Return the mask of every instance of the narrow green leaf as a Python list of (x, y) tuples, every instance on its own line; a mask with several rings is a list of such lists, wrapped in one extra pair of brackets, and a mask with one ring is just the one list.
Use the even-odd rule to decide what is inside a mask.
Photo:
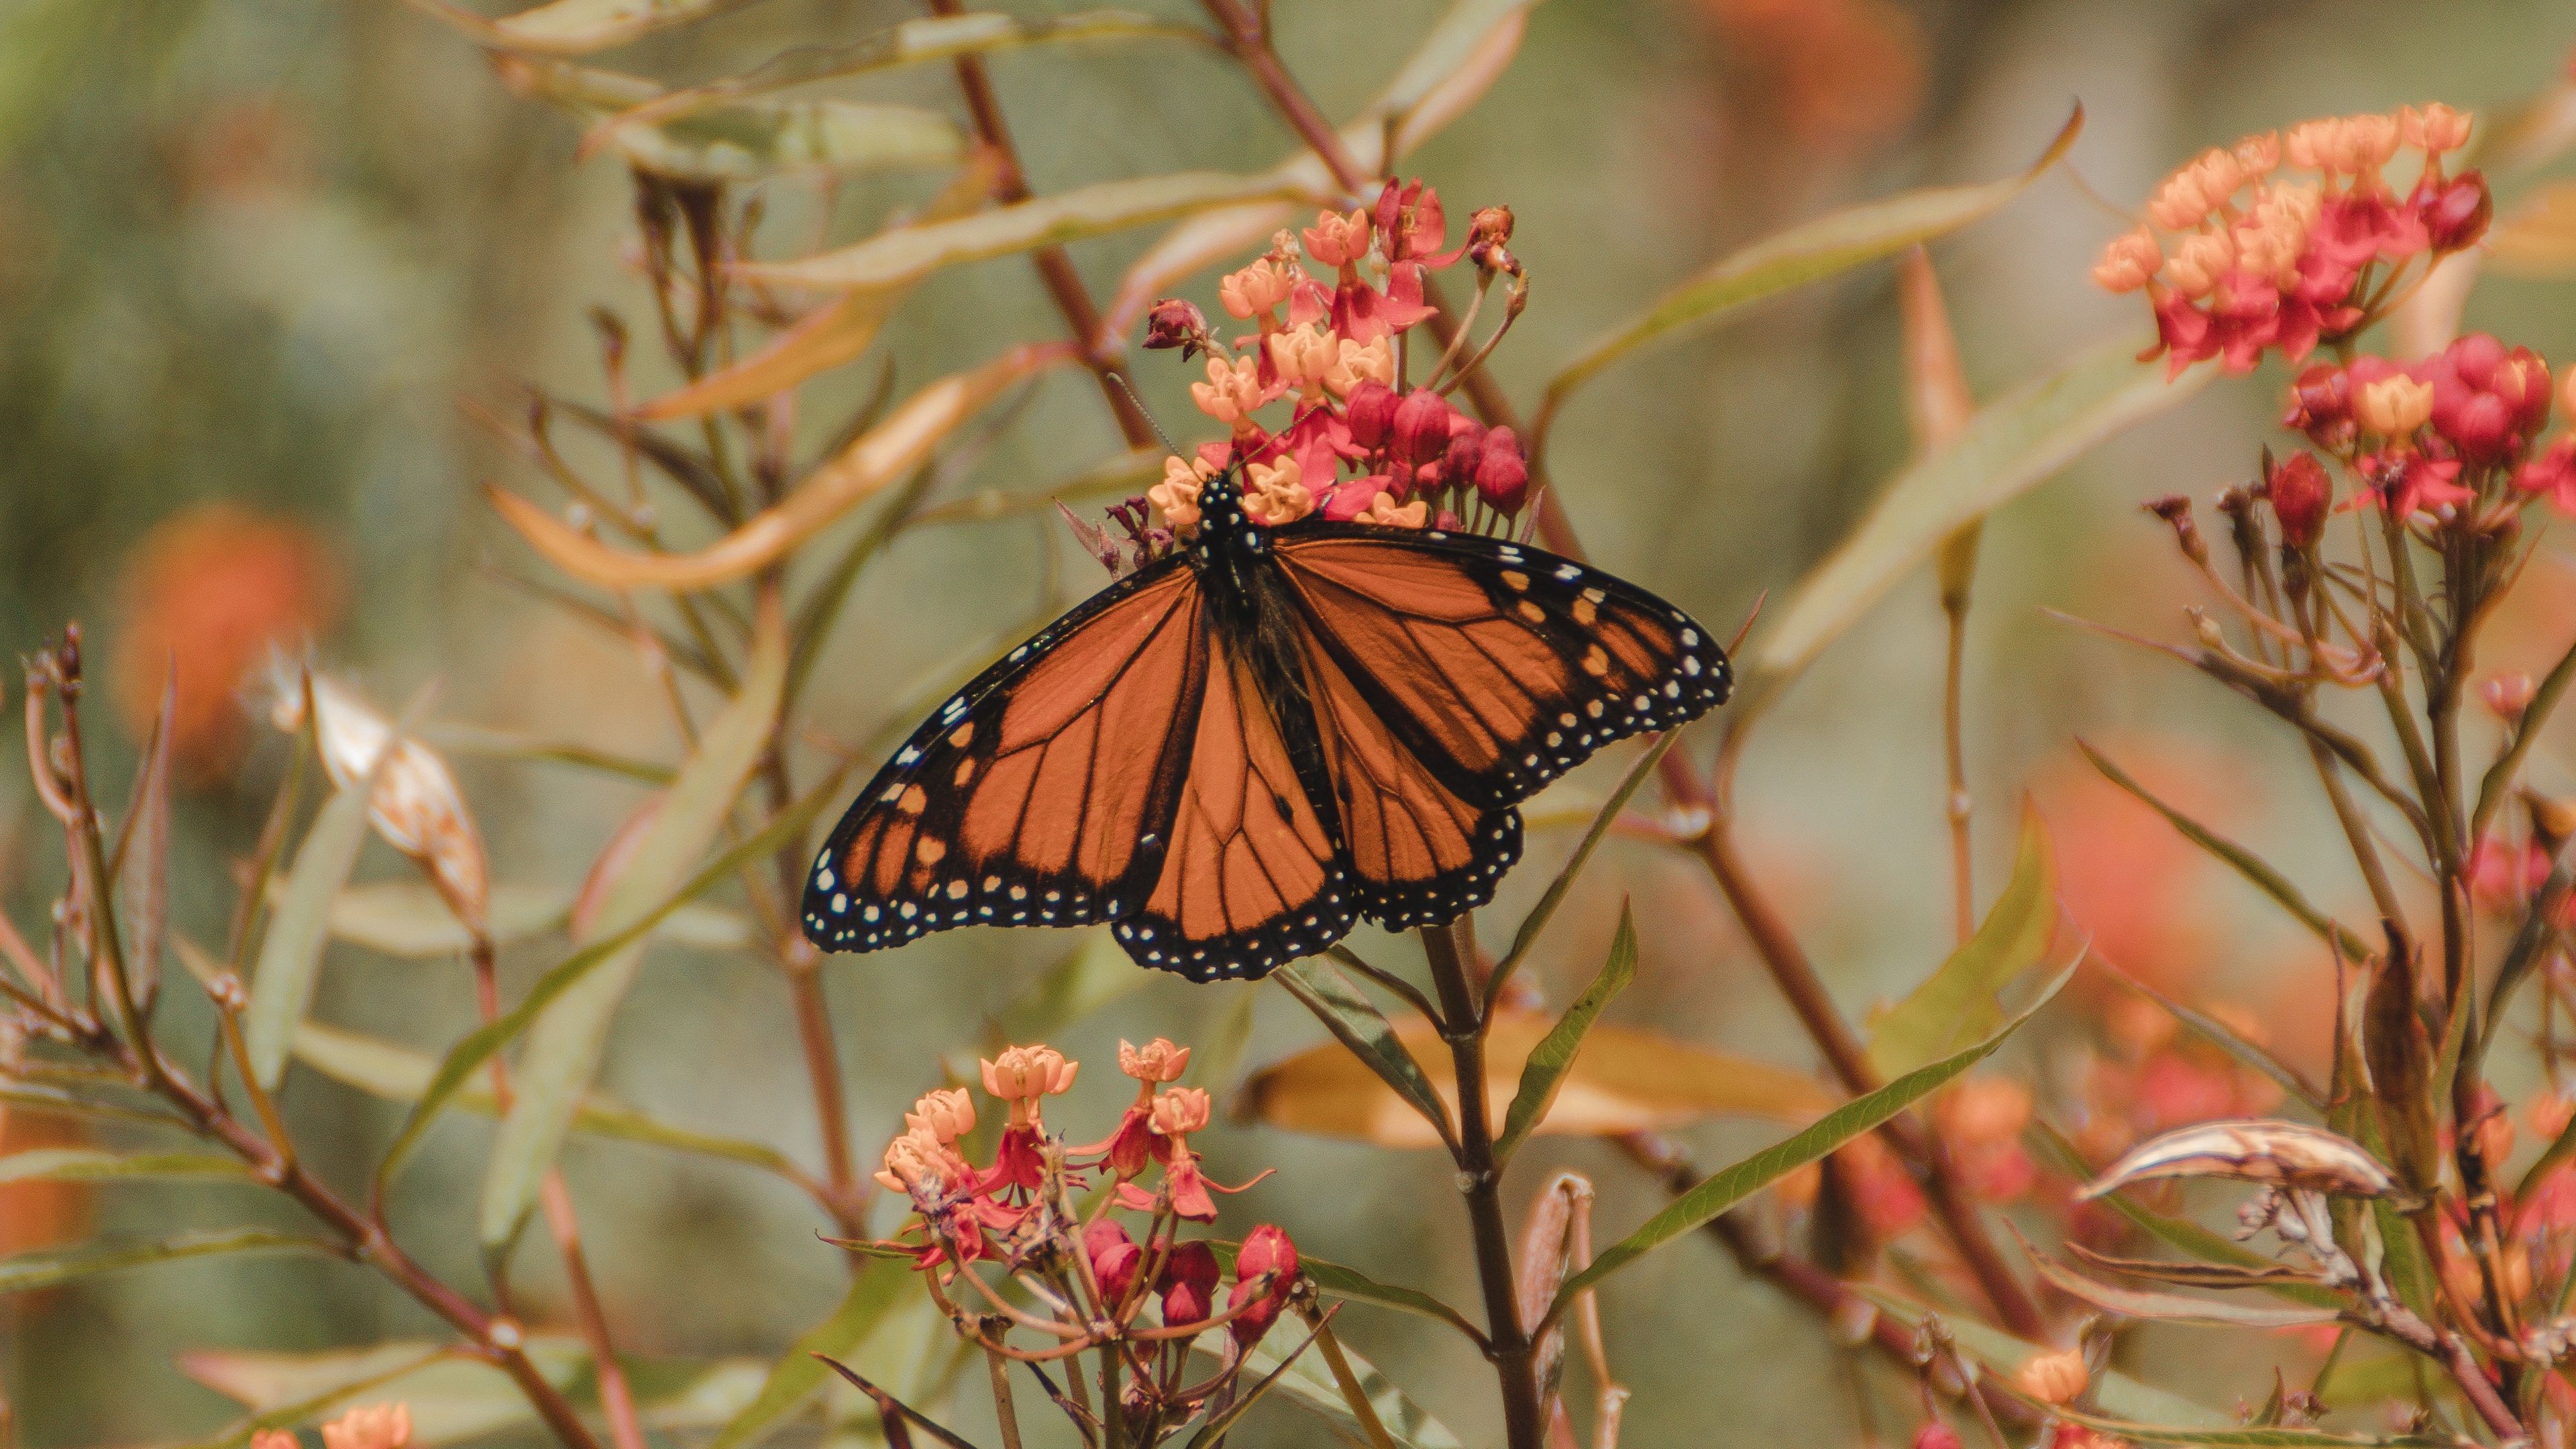
[[(631, 166), (659, 175), (703, 183), (752, 181), (783, 173), (824, 172), (839, 174), (952, 168), (965, 158), (966, 140), (954, 121), (940, 113), (909, 106), (819, 98), (786, 101), (762, 99), (712, 103), (651, 124), (624, 124), (604, 133), (607, 144)], [(638, 104), (649, 106), (664, 95), (651, 81), (553, 59), (496, 56), (496, 65), (514, 88), (542, 96), (589, 123), (603, 122)]]
[(1371, 109), (1401, 124), (1490, 44), (1499, 28), (1521, 26), (1537, 0), (1460, 0), (1446, 11), (1417, 45), (1399, 72), (1386, 84)]
[(490, 23), (510, 42), (531, 49), (559, 53), (578, 54), (625, 45), (660, 30), (694, 23), (757, 2), (753, 0), (552, 0)]
[[(1339, 1347), (1360, 1394), (1396, 1449), (1461, 1449), (1460, 1441), (1446, 1426), (1407, 1396), (1376, 1367), (1342, 1342)], [(1277, 1385), (1278, 1391), (1330, 1424), (1355, 1442), (1362, 1442), (1363, 1427), (1320, 1354), (1297, 1357)], [(1281, 1362), (1277, 1354), (1258, 1344), (1244, 1355), (1246, 1364), (1256, 1373), (1266, 1373)], [(1220, 1351), (1204, 1337), (1193, 1341), (1193, 1349), (1214, 1359)]]
[(1493, 973), (1492, 982), (1504, 983), (1522, 963), (1596, 849), (1633, 796), (1679, 738), (1679, 730), (1669, 730), (1657, 737), (1634, 763), (1620, 784), (1594, 814), (1584, 837), (1518, 927), (1512, 945)]
[(2515, 1188), (2513, 1197), (2518, 1201), (2525, 1199), (2550, 1172), (2576, 1155), (2576, 1118), (2572, 1118), (2524, 1173)]
[(146, 1104), (93, 1098), (48, 1085), (0, 1081), (0, 1106), (15, 1106), (37, 1111), (131, 1121), (183, 1128), (191, 1125), (175, 1113)]
[(252, 1072), (263, 1087), (274, 1091), (282, 1078), (295, 1028), (309, 1010), (328, 938), (330, 904), (346, 882), (367, 836), (371, 780), (335, 793), (319, 812), (290, 867), (277, 908), (262, 939), (243, 1024)]
[(577, 951), (539, 978), (518, 1006), (498, 1020), (467, 1035), (448, 1052), (376, 1169), (378, 1185), (389, 1184), (436, 1116), (455, 1101), (471, 1076), (538, 1017), (545, 1007), (638, 941), (679, 907), (792, 840), (798, 840), (824, 808), (834, 802), (848, 768), (836, 770), (759, 831), (712, 862), (640, 922)]
[(2132, 989), (2147, 997), (2193, 1031), (2242, 1063), (2272, 1078), (2292, 1095), (2320, 1114), (2325, 1110), (2323, 1095), (2296, 1069), (2217, 1018), (2172, 997), (2114, 963), (2098, 957), (2096, 961)]
[[(347, 1401), (399, 1381), (417, 1393), (409, 1377), (433, 1366), (451, 1362), (456, 1351), (444, 1345), (417, 1342), (388, 1342), (357, 1349), (333, 1350), (318, 1354), (284, 1354), (227, 1350), (194, 1350), (180, 1356), (179, 1365), (193, 1380), (244, 1405), (251, 1413), (214, 1437), (198, 1442), (189, 1449), (238, 1449), (260, 1431), (288, 1429), (316, 1421)], [(414, 1405), (414, 1442), (438, 1443), (420, 1434), (421, 1403)], [(515, 1391), (497, 1369), (475, 1364), (478, 1369)]]
[(1811, 1126), (1707, 1178), (1629, 1235), (1603, 1250), (1590, 1266), (1566, 1280), (1542, 1321), (1542, 1326), (1557, 1321), (1578, 1296), (1656, 1248), (1690, 1232), (1767, 1185), (1877, 1127), (1987, 1058), (2057, 993), (2074, 972), (2071, 967), (2046, 986), (2037, 997), (1983, 1041), (1889, 1083), (1826, 1114)]
[(1023, 17), (986, 11), (905, 20), (841, 46), (796, 46), (738, 75), (675, 91), (602, 124), (601, 132), (636, 125), (664, 126), (723, 103), (822, 81), (1030, 46), (1154, 38), (1210, 43), (1210, 31), (1121, 10), (1097, 10), (1050, 17)]
[(175, 661), (166, 676), (160, 702), (121, 829), (111, 873), (119, 880), (125, 899), (125, 918), (132, 926), (124, 961), (137, 1008), (148, 1020), (157, 999), (169, 908), (170, 788), (177, 689)]
[[(2124, 1188), (2097, 1199), (2152, 1236), (2199, 1261), (2254, 1269), (2274, 1266), (2273, 1261), (2223, 1235), (2188, 1220), (2159, 1213), (2134, 1201)], [(2060, 1172), (2078, 1181), (2089, 1181), (2100, 1174), (2052, 1125), (2035, 1120), (2026, 1140), (2035, 1144)], [(2317, 1285), (2287, 1282), (2264, 1285), (2266, 1291), (2287, 1300), (2317, 1307), (2333, 1308), (2341, 1305), (2342, 1298)]]
[(2046, 831), (2035, 811), (2024, 810), (2013, 874), (1978, 929), (1908, 996), (1873, 1021), (1869, 1042), (1871, 1063), (1881, 1077), (1891, 1079), (1952, 1054), (1963, 1043), (1983, 1038), (2003, 1016), (1998, 993), (2044, 957), (2053, 938), (2056, 918), (2056, 878)]
[[(1462, 1312), (1429, 1293), (1406, 1287), (1383, 1284), (1340, 1264), (1300, 1255), (1300, 1270), (1323, 1291), (1336, 1297), (1408, 1313), (1459, 1330), (1475, 1342), (1481, 1343), (1484, 1335)], [(1232, 1260), (1230, 1251), (1224, 1255), (1230, 1271)]]
[[(622, 935), (665, 915), (681, 885), (721, 832), (742, 787), (767, 747), (781, 700), (788, 658), (783, 613), (774, 596), (765, 600), (741, 690), (707, 727), (634, 854), (607, 888), (590, 934), (593, 941)], [(613, 1018), (643, 961), (641, 938), (558, 995), (535, 1020), (520, 1064), (512, 1106), (496, 1137), (484, 1183), (479, 1228), (486, 1251), (498, 1250), (515, 1236), (601, 1063)]]
[[(2431, 1262), (2411, 1223), (2384, 1197), (2370, 1201), (2371, 1224), (2380, 1239), (2381, 1272), (2402, 1302), (2420, 1315), (2437, 1312), (2440, 1290)], [(2328, 1114), (2328, 1126), (2361, 1145), (2376, 1161), (2390, 1161), (2388, 1142), (2375, 1100), (2357, 1092), (2344, 1105)]]
[(2140, 363), (2137, 339), (2123, 338), (2084, 352), (1981, 409), (1958, 438), (1905, 469), (1855, 530), (1800, 585), (1753, 655), (1754, 669), (1776, 682), (1793, 675), (1958, 529), (2006, 505), (2118, 431), (2177, 406), (2205, 386), (2215, 369), (2199, 368), (2167, 383), (2162, 363)]
[(256, 1178), (239, 1160), (214, 1155), (182, 1152), (126, 1154), (87, 1149), (33, 1149), (0, 1157), (0, 1183), (23, 1181), (190, 1180), (257, 1182)]
[(1445, 1142), (1455, 1142), (1455, 1131), (1445, 1104), (1386, 1018), (1351, 980), (1327, 958), (1315, 957), (1289, 963), (1271, 976), (1315, 1016), (1339, 1041), (1432, 1125)]
[(1210, 172), (1189, 172), (1094, 184), (960, 218), (895, 227), (853, 245), (795, 261), (739, 264), (737, 274), (760, 282), (832, 290), (892, 286), (916, 281), (948, 266), (1028, 251), (1180, 218), (1219, 207), (1253, 201), (1297, 199), (1309, 195), (1312, 188), (1275, 174), (1247, 176)]
[(1290, 1366), (1304, 1356), (1327, 1326), (1327, 1320), (1318, 1323), (1286, 1358), (1279, 1361), (1246, 1391), (1240, 1392), (1230, 1404), (1208, 1418), (1187, 1442), (1185, 1449), (1216, 1449), (1242, 1417), (1288, 1373)]
[[(331, 934), (337, 939), (397, 958), (422, 960), (454, 957), (470, 946), (469, 934), (430, 884), (417, 878), (353, 884), (334, 897), (329, 916)], [(574, 892), (568, 888), (504, 884), (492, 886), (488, 930), (495, 944), (513, 944), (562, 928), (568, 921)], [(740, 950), (756, 943), (754, 925), (738, 912), (694, 902), (666, 918), (654, 933), (655, 939), (711, 951)]]
[(2167, 803), (2090, 745), (2078, 739), (2077, 746), (2104, 777), (2149, 806), (2189, 840), (2207, 850), (2324, 940), (2338, 944), (2349, 960), (2366, 960), (2374, 951), (2360, 936), (2309, 903), (2297, 887), (2253, 852), (2220, 835)]
[[(2092, 1390), (2096, 1403), (2125, 1419), (2194, 1429), (2226, 1427), (2227, 1419), (2215, 1411), (2116, 1371), (2106, 1371), (2093, 1377)], [(1943, 1315), (1940, 1320), (1962, 1351), (1998, 1378), (2008, 1380), (2027, 1359), (2047, 1351), (1965, 1315)], [(1847, 1285), (1909, 1331), (1918, 1327), (1931, 1312), (1920, 1303), (1863, 1281)]]
[(1969, 225), (2001, 209), (2062, 158), (2081, 130), (2084, 114), (2079, 106), (2037, 161), (2021, 174), (1986, 183), (1921, 189), (1839, 211), (1797, 225), (1724, 258), (1663, 297), (1642, 316), (1584, 348), (1549, 381), (1539, 412), (1541, 434), (1570, 393), (1612, 364), (1650, 344), (1711, 325), (1768, 298), (1820, 281)]
[(293, 1252), (340, 1256), (333, 1245), (320, 1240), (257, 1229), (227, 1229), (184, 1233), (160, 1239), (94, 1239), (64, 1247), (31, 1251), (0, 1260), (0, 1296), (48, 1288), (98, 1273), (182, 1259), (225, 1254)]
[(910, 1265), (873, 1260), (860, 1268), (842, 1302), (828, 1318), (801, 1336), (772, 1366), (757, 1396), (720, 1430), (708, 1449), (743, 1449), (761, 1439), (824, 1384), (828, 1370), (816, 1354), (839, 1359), (854, 1352), (914, 1284)]
[[(438, 1062), (427, 1055), (383, 1040), (308, 1021), (299, 1030), (294, 1048), (297, 1059), (328, 1077), (387, 1100), (417, 1103), (436, 1073)], [(631, 1141), (759, 1167), (801, 1183), (807, 1176), (784, 1154), (764, 1144), (695, 1131), (659, 1120), (594, 1091), (584, 1096), (571, 1128), (581, 1134)], [(487, 1088), (470, 1083), (456, 1098), (457, 1105), (488, 1116), (496, 1105)]]
[(1632, 912), (1625, 902), (1603, 969), (1534, 1048), (1525, 1063), (1501, 1133), (1493, 1148), (1497, 1164), (1506, 1163), (1529, 1133), (1543, 1120), (1583, 1044), (1585, 1035), (1609, 1001), (1634, 980), (1638, 951)]
[(2340, 1314), (2333, 1308), (2298, 1306), (2265, 1307), (2234, 1300), (2135, 1289), (2102, 1283), (2076, 1272), (2033, 1250), (2029, 1255), (2040, 1276), (2064, 1293), (2103, 1311), (2140, 1319), (2265, 1329), (2296, 1327), (2336, 1321)]
[(544, 739), (489, 727), (449, 722), (425, 724), (417, 733), (421, 741), (449, 755), (470, 755), (502, 759), (563, 764), (660, 787), (669, 785), (675, 772), (669, 766), (616, 754), (584, 744)]
[(2256, 1425), (2227, 1428), (2203, 1428), (2142, 1423), (2051, 1405), (2046, 1412), (2129, 1442), (2213, 1446), (2217, 1449), (2436, 1449), (2454, 1441), (2424, 1436), (2385, 1438), (2339, 1434), (2319, 1429)]

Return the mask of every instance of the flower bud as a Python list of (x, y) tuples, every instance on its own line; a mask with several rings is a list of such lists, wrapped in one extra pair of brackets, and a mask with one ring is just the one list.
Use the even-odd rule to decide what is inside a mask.
[(1145, 1083), (1171, 1083), (1185, 1072), (1192, 1049), (1178, 1046), (1166, 1038), (1157, 1037), (1140, 1049), (1121, 1039), (1119, 1046), (1119, 1063), (1122, 1074)]
[(1142, 1253), (1123, 1225), (1110, 1217), (1093, 1220), (1083, 1231), (1082, 1243), (1103, 1300), (1113, 1311), (1130, 1291), (1142, 1262)]
[(1453, 408), (1438, 394), (1428, 389), (1417, 389), (1404, 395), (1394, 412), (1390, 448), (1396, 457), (1412, 467), (1438, 461), (1449, 444)]
[(1478, 494), (1489, 507), (1506, 516), (1516, 516), (1528, 497), (1529, 474), (1512, 429), (1508, 427), (1496, 427), (1485, 433), (1473, 480)]
[[(490, 888), (485, 847), (444, 757), (414, 738), (395, 740), (393, 726), (360, 695), (318, 675), (309, 677), (321, 757), (333, 785), (342, 790), (361, 788), (374, 775), (368, 818), (376, 833), (393, 848), (414, 860), (425, 872), (449, 909), (471, 932), (481, 934), (488, 926)], [(307, 678), (275, 668), (277, 697), (270, 716), (278, 729), (292, 731), (302, 728)]]
[(1146, 336), (1142, 344), (1147, 349), (1181, 348), (1184, 362), (1211, 345), (1204, 314), (1193, 304), (1183, 299), (1168, 298), (1156, 301), (1148, 311)]
[(2318, 543), (2332, 504), (2332, 481), (2314, 455), (2301, 451), (2273, 466), (2265, 481), (2265, 490), (2286, 547), (2303, 550)]
[(1460, 414), (1455, 414), (1448, 443), (1439, 455), (1438, 481), (1440, 485), (1464, 489), (1474, 488), (1476, 473), (1483, 460), (1486, 432), (1483, 426)]
[(1205, 1241), (1195, 1239), (1176, 1245), (1168, 1255), (1155, 1284), (1161, 1296), (1162, 1318), (1166, 1326), (1180, 1326), (1202, 1322), (1213, 1315), (1214, 1291), (1221, 1272), (1213, 1251)]
[(2062, 1352), (2039, 1354), (2027, 1359), (2012, 1375), (2014, 1386), (2031, 1397), (2044, 1403), (2062, 1405), (2070, 1402), (2083, 1392), (2089, 1381), (2089, 1372), (2080, 1351), (2070, 1349)]
[(1387, 442), (1392, 433), (1401, 398), (1391, 388), (1380, 381), (1361, 381), (1346, 397), (1344, 417), (1356, 445), (1373, 453)]
[[(1297, 1248), (1287, 1234), (1276, 1226), (1265, 1224), (1255, 1227), (1244, 1240), (1235, 1265), (1236, 1282), (1228, 1298), (1228, 1309), (1241, 1308), (1259, 1292), (1260, 1300), (1233, 1320), (1229, 1328), (1237, 1344), (1247, 1348), (1260, 1340), (1285, 1306), (1288, 1290), (1300, 1271)], [(1272, 1279), (1265, 1289), (1259, 1286), (1259, 1280), (1266, 1274)]]
[(2113, 239), (2105, 248), (2092, 273), (2097, 285), (2112, 293), (2126, 293), (2143, 287), (2163, 265), (2162, 251), (2153, 233), (2143, 226)]
[(2472, 171), (2438, 184), (2430, 177), (2418, 185), (2409, 202), (2433, 250), (2445, 252), (2461, 250), (2475, 244), (2484, 234), (2492, 219), (2493, 205), (2490, 191), (2481, 173)]
[(949, 1144), (973, 1130), (976, 1123), (976, 1113), (970, 1092), (963, 1088), (930, 1091), (918, 1099), (913, 1110), (904, 1119), (908, 1127), (928, 1132), (938, 1143)]
[(2350, 444), (2355, 432), (2351, 411), (2350, 378), (2345, 368), (2332, 363), (2314, 363), (2301, 372), (2292, 387), (2292, 405), (2282, 421), (2283, 426), (2305, 432), (2317, 446), (2339, 451)]
[(1509, 206), (1498, 205), (1481, 208), (1472, 214), (1470, 237), (1467, 253), (1469, 260), (1480, 268), (1512, 271), (1515, 265), (1506, 247), (1514, 230), (1515, 218)]
[(2431, 391), (2429, 418), (2467, 459), (2491, 465), (2505, 462), (2521, 453), (2546, 424), (2553, 390), (2546, 363), (2527, 348), (2507, 349), (2490, 334), (2476, 333), (2462, 337), (2423, 364)]
[(2483, 703), (2499, 717), (2509, 722), (2518, 720), (2529, 706), (2536, 694), (2536, 687), (2529, 674), (2518, 670), (2492, 675), (2480, 683), (2478, 693)]
[(1962, 1442), (1959, 1435), (1946, 1424), (1932, 1419), (1923, 1425), (1913, 1440), (1913, 1449), (1962, 1449)]

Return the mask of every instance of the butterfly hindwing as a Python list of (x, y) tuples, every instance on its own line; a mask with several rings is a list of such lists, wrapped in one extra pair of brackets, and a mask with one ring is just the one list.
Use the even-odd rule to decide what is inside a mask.
[(1181, 788), (1161, 851), (1161, 869), (1149, 892), (1113, 931), (1138, 962), (1201, 980), (1260, 976), (1289, 960), (1321, 951), (1350, 931), (1358, 910), (1343, 857), (1299, 774), (1294, 746), (1255, 661), (1222, 635), (1212, 639), (1210, 667)]
[(1157, 867), (1151, 842), (1175, 806), (1205, 685), (1208, 649), (1202, 595), (1186, 562), (1176, 556), (1106, 589), (985, 672), (918, 729), (859, 796), (817, 860), (802, 902), (807, 934), (826, 949), (862, 951), (897, 944), (929, 931), (971, 924), (1078, 925), (1111, 918)]
[(1344, 525), (1309, 525), (1281, 535), (1274, 552), (1302, 618), (1313, 707), (1364, 911), (1390, 927), (1441, 923), (1486, 900), (1521, 850), (1520, 820), (1513, 806), (1616, 739), (1677, 726), (1723, 701), (1731, 680), (1725, 655), (1686, 614), (1631, 584), (1542, 550), (1476, 535)]

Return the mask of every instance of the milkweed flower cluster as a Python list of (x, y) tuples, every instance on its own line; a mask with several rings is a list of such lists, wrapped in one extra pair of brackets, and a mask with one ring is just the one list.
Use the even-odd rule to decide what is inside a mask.
[[(2217, 358), (2232, 374), (2250, 371), (2268, 348), (2294, 363), (2365, 328), (2444, 255), (2474, 245), (2493, 215), (2490, 194), (2480, 173), (2445, 174), (2444, 158), (2467, 143), (2473, 118), (2436, 102), (2395, 112), (2313, 120), (2206, 151), (2165, 179), (2146, 207), (2150, 222), (2109, 242), (2093, 273), (2098, 284), (2114, 292), (2144, 291), (2154, 311), (2159, 340), (2143, 357), (2166, 355), (2173, 375), (2200, 361)], [(2383, 173), (2403, 149), (2421, 154), (2421, 171), (2411, 190), (2401, 198)]]
[[(1221, 280), (1218, 295), (1228, 315), (1253, 327), (1229, 343), (1210, 334), (1204, 314), (1185, 300), (1160, 301), (1149, 314), (1146, 347), (1206, 353), (1204, 378), (1190, 387), (1198, 410), (1229, 429), (1229, 438), (1166, 460), (1166, 478), (1145, 496), (1164, 528), (1185, 536), (1197, 526), (1199, 486), (1230, 464), (1241, 462), (1245, 512), (1259, 525), (1276, 527), (1309, 516), (1408, 527), (1502, 526), (1518, 516), (1528, 501), (1530, 474), (1520, 442), (1509, 427), (1487, 429), (1450, 403), (1447, 396), (1509, 326), (1525, 294), (1525, 274), (1507, 247), (1513, 223), (1508, 207), (1480, 209), (1455, 247), (1437, 191), (1416, 182), (1388, 182), (1373, 208), (1323, 212), (1302, 232), (1279, 231), (1269, 252)], [(1418, 387), (1408, 382), (1408, 334), (1435, 313), (1425, 299), (1427, 274), (1465, 261), (1477, 269), (1479, 299), (1498, 276), (1512, 279), (1505, 318), (1480, 349), (1462, 357), (1466, 329)]]
[[(895, 1239), (875, 1247), (909, 1255), (962, 1336), (998, 1354), (1031, 1362), (1050, 1362), (1097, 1350), (1117, 1371), (1104, 1373), (1104, 1403), (1123, 1401), (1130, 1443), (1151, 1444), (1227, 1394), (1246, 1354), (1291, 1305), (1313, 1305), (1293, 1241), (1276, 1226), (1256, 1226), (1232, 1252), (1231, 1283), (1215, 1242), (1182, 1235), (1186, 1225), (1214, 1221), (1214, 1192), (1239, 1192), (1208, 1180), (1189, 1141), (1212, 1117), (1208, 1092), (1176, 1084), (1188, 1066), (1191, 1050), (1159, 1038), (1141, 1047), (1120, 1043), (1119, 1069), (1138, 1084), (1136, 1095), (1105, 1139), (1072, 1146), (1044, 1118), (1045, 1100), (1073, 1086), (1081, 1066), (1047, 1045), (1014, 1046), (979, 1064), (983, 1093), (1005, 1113), (988, 1163), (980, 1166), (968, 1155), (986, 1116), (967, 1087), (934, 1090), (916, 1101), (875, 1179), (912, 1200), (913, 1213)], [(1192, 1342), (1216, 1332), (1217, 1373), (1193, 1380), (1187, 1371)], [(1020, 1307), (977, 1270), (988, 1266), (1017, 1283), (1040, 1312)], [(1012, 1342), (1014, 1332), (1034, 1336), (1035, 1348)]]

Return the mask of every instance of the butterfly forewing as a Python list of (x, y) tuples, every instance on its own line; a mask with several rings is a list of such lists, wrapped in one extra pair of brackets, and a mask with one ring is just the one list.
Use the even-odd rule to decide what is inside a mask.
[(870, 950), (953, 926), (972, 924), (1081, 924), (1113, 917), (1120, 899), (1154, 871), (1153, 844), (1178, 796), (1208, 665), (1202, 598), (1191, 572), (1176, 558), (1113, 586), (993, 667), (918, 729), (851, 807), (817, 861), (802, 903), (808, 934), (831, 950)]

